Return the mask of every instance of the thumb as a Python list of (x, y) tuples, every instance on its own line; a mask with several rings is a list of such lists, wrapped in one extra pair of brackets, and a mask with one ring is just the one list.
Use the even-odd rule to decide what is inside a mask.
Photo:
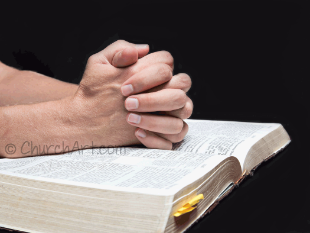
[(112, 65), (116, 67), (125, 67), (133, 64), (137, 62), (139, 58), (140, 58), (146, 55), (149, 51), (149, 47), (148, 45), (144, 45), (136, 44), (138, 45), (131, 44), (135, 46), (129, 46), (120, 51), (115, 54), (111, 62)]
[(138, 52), (136, 48), (130, 46), (116, 53), (112, 59), (111, 64), (115, 67), (123, 67), (131, 65), (137, 62), (138, 60)]
[(103, 50), (96, 54), (94, 55), (97, 57), (104, 63), (107, 61), (112, 65), (116, 67), (123, 67), (131, 65), (138, 61), (138, 59), (146, 55), (149, 51), (149, 47), (146, 43), (146, 45), (136, 45), (123, 40), (118, 40), (107, 47)]

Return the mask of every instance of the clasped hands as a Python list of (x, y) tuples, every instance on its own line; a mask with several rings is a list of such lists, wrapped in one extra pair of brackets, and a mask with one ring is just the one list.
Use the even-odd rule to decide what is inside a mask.
[[(178, 74), (173, 76), (173, 59), (170, 53), (163, 51), (148, 54), (150, 48), (146, 45), (136, 45), (123, 41), (117, 41), (89, 58), (81, 81), (78, 87), (74, 85), (63, 83), (30, 71), (23, 72), (2, 66), (2, 80), (0, 88), (4, 93), (0, 110), (0, 157), (15, 158), (51, 154), (59, 154), (82, 149), (98, 147), (115, 147), (142, 144), (149, 148), (162, 149), (172, 149), (172, 143), (181, 141), (185, 136), (188, 130), (188, 126), (183, 120), (191, 115), (193, 108), (193, 103), (186, 94), (191, 85), (190, 77), (186, 74)], [(47, 90), (25, 90), (24, 85), (17, 85), (17, 80), (22, 80), (26, 86), (36, 85)], [(20, 95), (12, 95), (11, 91), (20, 92)]]
[(163, 51), (148, 54), (150, 48), (146, 45), (135, 45), (120, 39), (101, 51), (91, 56), (88, 60), (84, 74), (77, 91), (68, 106), (68, 110), (72, 113), (72, 122), (79, 124), (86, 133), (83, 139), (87, 142), (91, 141), (96, 145), (124, 146), (143, 143), (147, 148), (166, 149), (172, 149), (172, 143), (182, 141), (188, 130), (188, 125), (182, 120), (191, 116), (193, 109), (193, 103), (186, 93), (191, 87), (191, 79), (187, 74), (181, 73), (173, 76), (174, 61), (170, 53)]

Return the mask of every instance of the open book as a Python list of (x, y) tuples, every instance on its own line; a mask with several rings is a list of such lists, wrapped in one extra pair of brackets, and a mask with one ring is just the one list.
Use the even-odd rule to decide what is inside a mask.
[(87, 149), (59, 155), (42, 156), (17, 159), (0, 159), (0, 227), (29, 232), (183, 232), (199, 218), (209, 211), (247, 175), (257, 167), (260, 163), (274, 155), (290, 143), (290, 138), (281, 124), (267, 123), (251, 123), (220, 121), (194, 120), (186, 120), (190, 130), (182, 142), (175, 144), (172, 151), (159, 150), (133, 147)]

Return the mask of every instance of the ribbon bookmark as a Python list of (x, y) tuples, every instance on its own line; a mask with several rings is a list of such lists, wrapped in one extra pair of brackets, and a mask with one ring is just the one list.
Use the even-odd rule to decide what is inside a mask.
[(178, 217), (186, 213), (190, 212), (196, 208), (198, 206), (193, 206), (196, 205), (199, 201), (200, 203), (200, 200), (204, 199), (204, 198), (203, 194), (200, 194), (196, 196), (180, 208), (178, 210), (174, 215), (176, 217)]

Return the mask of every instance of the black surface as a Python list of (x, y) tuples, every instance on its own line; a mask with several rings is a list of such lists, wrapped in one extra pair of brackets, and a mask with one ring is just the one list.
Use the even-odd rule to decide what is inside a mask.
[(309, 190), (309, 152), (307, 148), (309, 144), (309, 85), (307, 81), (309, 77), (309, 9), (306, 5), (307, 1), (209, 1), (205, 2), (195, 1), (133, 1), (129, 2), (81, 1), (44, 2), (46, 1), (1, 2), (0, 55), (0, 60), (4, 63), (22, 69), (33, 70), (66, 81), (78, 83), (81, 79), (88, 56), (119, 38), (135, 43), (149, 43), (152, 52), (162, 50), (170, 51), (175, 59), (175, 73), (184, 72), (191, 76), (193, 85), (189, 93), (195, 106), (192, 118), (199, 119), (231, 120), (257, 122), (281, 122), (292, 138), (292, 142), (287, 149), (272, 160), (258, 168), (253, 177), (247, 179), (215, 208), (211, 213), (188, 231), (188, 233), (203, 232), (310, 232)]

